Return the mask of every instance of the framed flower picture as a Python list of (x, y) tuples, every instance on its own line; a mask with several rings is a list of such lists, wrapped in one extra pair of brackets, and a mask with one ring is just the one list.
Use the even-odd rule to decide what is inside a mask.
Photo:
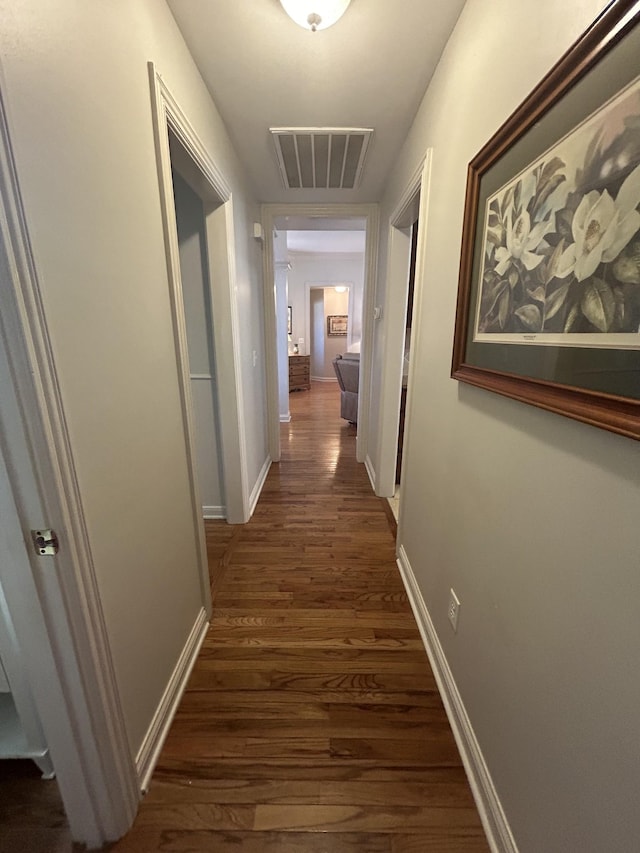
[(640, 3), (618, 0), (609, 6), (471, 162), (468, 173), (452, 372), (452, 377), (640, 440), (640, 62)]

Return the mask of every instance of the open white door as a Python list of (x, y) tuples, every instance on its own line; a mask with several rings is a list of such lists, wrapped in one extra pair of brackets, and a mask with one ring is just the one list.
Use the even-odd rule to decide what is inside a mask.
[[(0, 581), (20, 652), (23, 669), (52, 759), (74, 839), (94, 849), (123, 835), (134, 820), (139, 795), (135, 771), (120, 705), (96, 582), (85, 522), (31, 248), (25, 224), (2, 96), (0, 91), (0, 495), (1, 539)], [(61, 541), (58, 555), (42, 556), (31, 545), (30, 529), (55, 528)]]

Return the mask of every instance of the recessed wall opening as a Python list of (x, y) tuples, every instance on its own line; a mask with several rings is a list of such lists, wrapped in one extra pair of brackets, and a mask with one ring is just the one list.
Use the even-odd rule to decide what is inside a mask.
[[(297, 343), (300, 352), (300, 337), (307, 348), (309, 342), (308, 323), (309, 313), (304, 307), (296, 309), (294, 299), (288, 300), (289, 288), (293, 294), (293, 280), (296, 270), (296, 249), (301, 257), (300, 246), (288, 247), (288, 232), (303, 232), (302, 238), (320, 237), (323, 232), (338, 232), (337, 239), (344, 241), (353, 238), (354, 232), (361, 232), (359, 245), (343, 253), (332, 246), (333, 252), (324, 256), (353, 254), (357, 256), (358, 274), (327, 274), (328, 264), (311, 274), (302, 276), (303, 282), (311, 284), (352, 284), (352, 345), (360, 341), (358, 405), (358, 422), (356, 436), (356, 461), (366, 463), (370, 476), (374, 466), (368, 456), (373, 340), (373, 309), (378, 231), (378, 207), (374, 204), (265, 204), (262, 209), (262, 222), (265, 234), (269, 236), (264, 245), (265, 277), (265, 318), (269, 447), (271, 460), (280, 460), (280, 423), (289, 418), (287, 373), (288, 357), (287, 323), (289, 304), (292, 310), (292, 343)], [(362, 296), (354, 293), (362, 278)], [(323, 255), (316, 250), (308, 254)], [(299, 296), (297, 305), (303, 305)], [(305, 332), (300, 331), (301, 322)]]
[(425, 235), (431, 155), (428, 151), (425, 159), (415, 174), (388, 223), (388, 248), (384, 304), (385, 322), (379, 412), (379, 440), (375, 489), (379, 496), (388, 498), (397, 519), (401, 514), (400, 503), (403, 461), (405, 448), (405, 425), (411, 401), (411, 353), (415, 348), (418, 329), (414, 321), (414, 304), (420, 303), (420, 267)]
[(366, 220), (360, 217), (345, 218), (284, 216), (276, 219), (273, 243), (275, 266), (278, 366), (278, 394), (281, 423), (289, 420), (289, 393), (300, 390), (312, 392), (314, 382), (338, 382), (332, 361), (338, 356), (349, 353), (358, 359), (362, 343), (365, 272)]
[(213, 333), (213, 302), (209, 285), (210, 278), (204, 201), (174, 167), (172, 171), (183, 300), (189, 364), (190, 394), (193, 416), (196, 457), (196, 471), (204, 518), (226, 518), (226, 503), (224, 485), (217, 375)]

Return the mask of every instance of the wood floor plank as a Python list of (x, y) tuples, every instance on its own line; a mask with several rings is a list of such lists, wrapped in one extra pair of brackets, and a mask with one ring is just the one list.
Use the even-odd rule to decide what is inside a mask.
[(231, 689), (247, 690), (278, 689), (283, 691), (294, 690), (340, 690), (348, 699), (348, 693), (366, 690), (389, 691), (420, 688), (430, 692), (436, 689), (435, 680), (429, 672), (411, 673), (396, 673), (391, 670), (370, 672), (351, 671), (347, 672), (336, 667), (321, 673), (274, 670), (235, 670), (232, 666), (221, 669), (202, 669), (192, 674), (189, 685), (192, 690)]
[(214, 707), (217, 715), (229, 712), (238, 713), (249, 708), (259, 710), (266, 706), (266, 713), (280, 713), (278, 706), (289, 706), (293, 704), (299, 707), (309, 704), (319, 704), (328, 708), (335, 705), (374, 706), (382, 713), (387, 713), (384, 706), (393, 706), (392, 713), (410, 713), (420, 708), (443, 708), (439, 694), (435, 691), (415, 690), (396, 691), (390, 690), (338, 690), (330, 691), (325, 689), (287, 690), (278, 689), (255, 691), (228, 689), (199, 690), (191, 688), (185, 695), (181, 705), (181, 713), (202, 712)]
[(454, 765), (459, 763), (459, 755), (454, 741), (440, 731), (419, 739), (380, 738), (350, 737), (335, 737), (330, 739), (330, 753), (332, 757), (343, 759), (357, 759), (375, 761), (389, 760), (399, 762), (409, 761), (419, 762), (426, 766)]
[(424, 782), (388, 781), (315, 781), (298, 778), (276, 781), (272, 779), (186, 779), (179, 773), (173, 778), (163, 776), (162, 780), (157, 780), (146, 798), (146, 803), (197, 803), (242, 804), (251, 803), (305, 805), (348, 805), (376, 807), (407, 806), (434, 808), (460, 807), (466, 802), (466, 807), (473, 809), (474, 805), (465, 781), (435, 783), (431, 780)]
[(438, 834), (392, 835), (391, 840), (391, 853), (487, 853), (488, 847), (484, 834), (470, 834), (466, 832), (459, 835), (453, 828), (446, 835)]
[(437, 687), (395, 561), (395, 542), (383, 501), (373, 495), (364, 467), (355, 461), (355, 429), (340, 419), (337, 387), (314, 383), (311, 391), (291, 396), (292, 423), (283, 425), (282, 461), (271, 468), (251, 522), (230, 529), (222, 521), (205, 523), (214, 607), (212, 621), (131, 834), (113, 848), (118, 853), (232, 853), (486, 853), (488, 847)]
[(278, 830), (283, 831), (302, 830), (314, 832), (387, 832), (408, 834), (430, 834), (434, 836), (446, 835), (448, 829), (453, 828), (460, 834), (478, 835), (478, 818), (474, 808), (455, 808), (395, 807), (391, 809), (362, 807), (347, 805), (313, 805), (309, 806), (258, 804), (255, 809), (255, 830)]
[(389, 835), (357, 833), (340, 833), (332, 834), (329, 848), (325, 834), (267, 832), (166, 830), (159, 832), (146, 830), (132, 834), (131, 843), (122, 842), (113, 849), (119, 853), (391, 853), (391, 839)]
[(313, 759), (327, 757), (332, 754), (330, 738), (326, 736), (289, 738), (272, 735), (268, 737), (234, 737), (223, 734), (190, 737), (177, 734), (171, 731), (165, 743), (164, 751), (168, 755), (174, 756), (209, 757), (240, 757), (257, 758), (276, 757)]
[[(284, 717), (278, 720), (271, 719), (260, 716), (256, 718), (222, 719), (204, 720), (200, 717), (188, 717), (182, 714), (172, 725), (172, 736), (184, 739), (191, 738), (230, 737), (255, 738), (266, 737), (280, 739), (312, 739), (320, 737), (342, 739), (361, 739), (365, 741), (388, 738), (391, 727), (396, 741), (424, 741), (424, 721), (409, 722), (399, 719), (391, 724), (388, 720), (371, 718), (362, 723), (354, 714), (353, 722), (310, 719), (299, 719), (295, 716)], [(437, 736), (448, 737), (449, 731), (444, 712), (441, 712), (431, 727)]]
[(199, 757), (173, 757), (162, 755), (151, 784), (150, 795), (154, 790), (155, 784), (169, 781), (173, 784), (199, 785), (222, 780), (230, 784), (237, 782), (297, 780), (327, 782), (389, 782), (399, 786), (405, 783), (430, 785), (437, 788), (443, 784), (465, 787), (468, 783), (463, 769), (460, 765), (444, 766), (428, 766), (420, 762), (410, 763), (381, 763), (328, 759), (318, 759), (312, 763), (297, 759), (286, 759), (281, 756), (273, 759), (264, 759), (259, 762), (249, 759), (227, 758), (210, 759)]
[(135, 824), (141, 828), (163, 829), (168, 826), (176, 830), (249, 830), (255, 828), (255, 814), (257, 806), (249, 805), (206, 803), (163, 803), (159, 805), (149, 802), (140, 811)]
[(416, 649), (402, 647), (398, 650), (371, 646), (360, 649), (350, 646), (323, 647), (285, 646), (278, 647), (240, 646), (223, 645), (213, 649), (207, 645), (203, 647), (196, 669), (220, 670), (231, 670), (250, 669), (254, 671), (264, 669), (297, 672), (320, 672), (324, 671), (401, 672), (415, 674), (428, 669), (424, 653)]
[(317, 622), (325, 624), (328, 628), (351, 627), (363, 627), (378, 629), (400, 629), (407, 630), (407, 614), (381, 611), (358, 612), (353, 609), (337, 611), (333, 609), (284, 609), (270, 608), (267, 615), (248, 614), (242, 609), (228, 609), (216, 609), (211, 621), (212, 628), (241, 625), (246, 626), (311, 626)]

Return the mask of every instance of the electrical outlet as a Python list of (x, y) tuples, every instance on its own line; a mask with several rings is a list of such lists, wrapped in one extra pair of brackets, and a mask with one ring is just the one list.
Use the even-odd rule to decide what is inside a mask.
[(448, 618), (452, 626), (454, 632), (457, 632), (458, 621), (460, 606), (460, 602), (456, 594), (452, 588), (450, 591), (450, 596), (448, 608)]

